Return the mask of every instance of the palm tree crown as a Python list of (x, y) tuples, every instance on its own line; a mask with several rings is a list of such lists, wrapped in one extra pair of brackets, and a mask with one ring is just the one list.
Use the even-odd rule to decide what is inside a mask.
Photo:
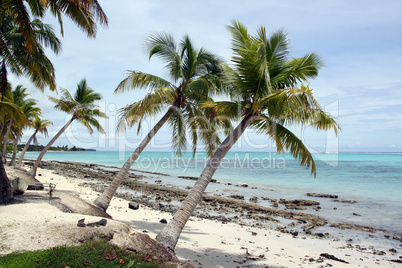
[[(188, 128), (191, 134), (193, 152), (195, 152), (199, 135), (203, 141), (209, 156), (216, 149), (216, 145), (221, 142), (215, 131), (221, 126), (230, 127), (229, 120), (220, 121), (199, 108), (199, 103), (211, 100), (212, 95), (220, 92), (218, 76), (222, 73), (221, 60), (215, 55), (202, 48), (197, 50), (192, 43), (189, 37), (185, 36), (180, 43), (176, 44), (172, 36), (165, 33), (152, 35), (146, 42), (149, 53), (149, 58), (156, 56), (165, 61), (165, 68), (168, 72), (172, 82), (151, 74), (135, 71), (130, 71), (128, 76), (118, 86), (114, 93), (121, 93), (133, 88), (147, 88), (151, 90), (142, 100), (126, 106), (121, 111), (120, 127), (124, 128), (126, 122), (130, 127), (137, 123), (139, 129), (143, 119), (149, 116), (153, 116), (161, 111), (166, 107), (172, 107), (173, 113), (169, 118), (169, 123), (173, 130), (172, 135), (173, 148), (180, 154), (186, 147), (187, 141), (186, 134)], [(210, 123), (214, 124), (213, 128)]]
[(21, 168), (23, 158), (30, 145), (32, 141), (37, 145), (37, 141), (36, 134), (39, 132), (45, 136), (45, 137), (48, 136), (48, 131), (47, 127), (52, 124), (52, 122), (48, 120), (43, 120), (39, 117), (36, 117), (31, 121), (30, 126), (35, 130), (31, 137), (29, 138), (24, 147), (20, 155), (17, 163), (15, 167), (17, 168)]
[[(95, 37), (97, 29), (95, 19), (99, 21), (101, 25), (107, 25), (108, 21), (107, 17), (97, 0), (79, 0), (75, 1), (57, 0), (32, 0), (28, 1), (14, 0), (8, 1), (1, 1), (1, 16), (6, 15), (12, 17), (15, 21), (16, 25), (20, 28), (24, 39), (25, 39), (27, 51), (32, 54), (36, 46), (35, 40), (36, 36), (33, 28), (30, 23), (31, 19), (31, 15), (38, 18), (44, 18), (45, 14), (50, 10), (50, 14), (57, 18), (61, 28), (61, 32), (63, 35), (63, 15), (66, 15), (70, 19), (90, 37)], [(0, 35), (0, 42), (3, 41)]]
[(225, 82), (227, 91), (231, 97), (231, 101), (221, 102), (204, 102), (204, 107), (214, 108), (218, 115), (244, 119), (250, 116), (250, 127), (256, 128), (259, 133), (266, 134), (276, 142), (278, 153), (288, 149), (292, 155), (300, 160), (301, 164), (311, 168), (312, 174), (317, 174), (313, 158), (301, 141), (291, 132), (285, 126), (305, 124), (321, 130), (327, 130), (332, 129), (337, 133), (339, 126), (335, 119), (322, 110), (318, 102), (314, 97), (310, 88), (301, 84), (318, 75), (318, 71), (322, 65), (322, 61), (316, 53), (310, 53), (298, 58), (290, 58), (289, 41), (285, 32), (280, 30), (267, 37), (265, 27), (259, 27), (256, 36), (251, 36), (242, 24), (235, 21), (232, 26), (227, 26), (233, 37), (232, 44), (234, 55), (232, 59), (233, 67), (225, 66), (225, 73), (223, 78)]
[(93, 128), (104, 134), (104, 130), (96, 119), (97, 117), (101, 117), (106, 118), (107, 116), (97, 108), (99, 106), (95, 103), (103, 98), (99, 93), (97, 93), (92, 89), (88, 87), (85, 78), (77, 84), (77, 89), (73, 97), (68, 90), (63, 88), (61, 90), (62, 96), (60, 99), (53, 97), (48, 97), (52, 102), (56, 103), (55, 109), (57, 109), (72, 115), (72, 119), (78, 121), (84, 125), (90, 131), (91, 135), (94, 132)]

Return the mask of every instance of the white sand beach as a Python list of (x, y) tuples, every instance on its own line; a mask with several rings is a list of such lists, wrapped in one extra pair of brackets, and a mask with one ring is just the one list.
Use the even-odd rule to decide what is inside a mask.
[[(402, 265), (391, 261), (399, 258), (400, 253), (386, 252), (386, 255), (373, 254), (373, 249), (368, 245), (360, 245), (360, 249), (348, 247), (344, 242), (309, 237), (302, 234), (295, 237), (290, 234), (283, 233), (273, 230), (255, 228), (229, 223), (225, 224), (221, 222), (203, 219), (191, 218), (184, 230), (176, 248), (176, 254), (180, 260), (186, 261), (196, 267), (398, 267)], [(58, 228), (52, 229), (51, 227), (71, 222), (72, 228), (78, 228), (75, 223), (82, 218), (86, 218), (87, 222), (96, 221), (102, 218), (63, 212), (46, 202), (33, 202), (0, 206), (0, 249), (1, 256), (15, 251), (34, 250), (43, 249), (65, 244), (72, 244), (66, 239), (61, 239), (55, 233), (44, 235), (51, 230), (56, 233)], [(115, 221), (130, 225), (140, 232), (146, 233), (153, 239), (164, 226), (159, 220), (163, 219), (170, 220), (172, 215), (141, 206), (138, 210), (128, 209), (128, 201), (118, 198), (114, 198), (107, 212), (112, 216)], [(51, 182), (56, 184), (55, 194), (66, 194), (79, 197), (91, 203), (99, 193), (93, 191), (89, 188), (79, 186), (80, 181), (55, 174), (51, 170), (39, 169), (37, 179), (42, 182)], [(320, 257), (323, 252), (346, 262)], [(65, 231), (60, 227), (59, 232)], [(8, 168), (9, 173), (13, 171)]]

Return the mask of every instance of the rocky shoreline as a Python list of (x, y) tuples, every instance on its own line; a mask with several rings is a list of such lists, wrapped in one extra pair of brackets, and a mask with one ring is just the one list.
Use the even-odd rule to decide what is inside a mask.
[[(228, 197), (223, 197), (212, 195), (204, 195), (201, 203), (193, 216), (201, 218), (215, 220), (225, 223), (232, 222), (240, 225), (278, 230), (284, 233), (289, 233), (295, 236), (308, 235), (323, 238), (331, 237), (330, 233), (318, 230), (324, 226), (344, 230), (351, 230), (365, 232), (369, 235), (378, 232), (384, 233), (384, 239), (402, 242), (402, 237), (397, 234), (389, 234), (386, 230), (358, 224), (342, 223), (331, 223), (323, 217), (299, 211), (305, 211), (307, 206), (315, 211), (320, 211), (320, 202), (302, 199), (296, 200), (275, 199), (260, 197), (270, 203), (271, 207), (264, 206), (257, 204), (258, 197), (249, 198), (249, 202), (244, 200), (244, 196), (235, 194)], [(143, 173), (148, 173), (155, 175), (169, 176), (169, 174), (147, 172), (132, 170), (131, 174), (124, 181), (120, 187), (117, 196), (131, 202), (157, 210), (165, 212), (174, 213), (187, 195), (188, 190), (162, 185), (162, 180), (155, 180), (153, 184), (145, 181)], [(53, 161), (41, 162), (41, 167), (75, 180), (82, 180), (79, 186), (88, 187), (97, 192), (102, 192), (117, 172), (117, 168), (93, 164), (76, 163)], [(333, 199), (334, 202), (353, 204), (355, 200), (341, 200), (336, 196), (328, 194), (309, 193), (305, 195)], [(27, 160), (24, 164), (31, 165), (31, 161)], [(249, 187), (246, 185), (236, 185), (240, 187)], [(186, 177), (181, 179), (195, 179)], [(284, 207), (285, 209), (277, 208)]]

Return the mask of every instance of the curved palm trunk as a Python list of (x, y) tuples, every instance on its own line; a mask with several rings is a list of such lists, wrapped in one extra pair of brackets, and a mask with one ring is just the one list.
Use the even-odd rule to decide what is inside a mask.
[(37, 169), (43, 157), (47, 151), (53, 144), (62, 134), (70, 125), (76, 118), (74, 117), (72, 117), (66, 124), (52, 139), (41, 152), (38, 157), (34, 164), (32, 169), (27, 174), (35, 178)]
[(22, 132), (22, 127), (18, 132), (18, 133), (14, 140), (14, 147), (12, 156), (11, 160), (9, 164), (10, 166), (14, 166), (16, 162), (16, 156), (18, 148), (17, 145), (18, 147), (18, 142), (20, 139)]
[(13, 199), (12, 188), (9, 180), (6, 173), (2, 157), (1, 155), (0, 167), (0, 205), (3, 204), (7, 204)]
[(6, 162), (7, 164), (6, 155), (6, 151), (7, 147), (8, 139), (11, 129), (13, 121), (13, 118), (10, 118), (10, 121), (6, 131), (6, 133), (3, 140), (3, 149), (2, 154), (4, 158), (3, 160), (5, 164)]
[[(3, 122), (5, 122), (1, 125), (0, 132), (0, 136), (2, 134), (6, 125), (6, 119), (7, 117), (8, 116), (4, 115)], [(1, 104), (0, 106), (1, 108)]]
[(136, 149), (131, 155), (116, 175), (110, 184), (105, 190), (93, 203), (105, 211), (106, 211), (114, 195), (122, 181), (127, 175), (129, 170), (133, 164), (137, 159), (141, 153), (159, 130), (167, 121), (170, 116), (171, 116), (175, 110), (175, 108), (173, 105), (160, 120), (152, 129), (142, 141)]
[(244, 118), (240, 123), (222, 143), (208, 162), (202, 173), (176, 213), (166, 227), (162, 229), (160, 233), (157, 235), (156, 240), (163, 244), (171, 253), (173, 253), (183, 228), (192, 214), (198, 204), (201, 200), (203, 194), (211, 179), (224, 157), (230, 149), (237, 141), (243, 133), (251, 121), (253, 117), (249, 115)]
[[(4, 155), (2, 153), (0, 156), (0, 204), (6, 204), (10, 202), (13, 198), (12, 189), (11, 184), (6, 173), (3, 160)], [(7, 84), (7, 74), (5, 66), (5, 62), (3, 61), (1, 65), (1, 69), (0, 76), (1, 76), (0, 89), (1, 96), (0, 109), (2, 106), (2, 102), (3, 102)], [(0, 133), (0, 145), (2, 141), (1, 136), (1, 135), (6, 124), (5, 120)], [(0, 54), (3, 55), (2, 51), (0, 51)], [(4, 116), (4, 119), (6, 119), (6, 116)]]
[(20, 168), (21, 168), (23, 158), (25, 154), (28, 149), (30, 144), (35, 137), (38, 131), (39, 130), (35, 130), (34, 134), (30, 137), (23, 149), (16, 165), (15, 164), (15, 168), (19, 169)]

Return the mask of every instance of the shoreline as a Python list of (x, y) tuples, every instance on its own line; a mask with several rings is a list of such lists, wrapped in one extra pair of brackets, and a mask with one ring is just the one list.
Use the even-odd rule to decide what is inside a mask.
[[(365, 225), (356, 225), (340, 224), (334, 227), (360, 230), (348, 230), (350, 237), (338, 237), (321, 232), (319, 226), (328, 226), (328, 221), (321, 217), (298, 211), (268, 208), (242, 200), (237, 200), (233, 198), (224, 198), (212, 195), (204, 195), (203, 200), (189, 224), (196, 222), (211, 222), (225, 228), (246, 229), (249, 241), (248, 247), (242, 246), (250, 253), (250, 244), (257, 248), (262, 248), (259, 243), (270, 245), (263, 237), (274, 234), (276, 238), (286, 236), (288, 240), (307, 241), (314, 244), (338, 244), (337, 248), (332, 249), (339, 253), (333, 255), (341, 259), (348, 259), (350, 254), (344, 254), (341, 250), (348, 250), (365, 255), (364, 259), (373, 259), (373, 263), (384, 261), (388, 265), (390, 259), (398, 259), (401, 250), (399, 237), (383, 237), (382, 242), (392, 242), (388, 246), (376, 241), (354, 239), (354, 233), (358, 232), (371, 237), (380, 231)], [(140, 210), (144, 209), (152, 214), (161, 215), (168, 220), (186, 195), (186, 190), (164, 186), (160, 182), (152, 184), (147, 181), (143, 181), (144, 175), (132, 174), (123, 183), (119, 192), (113, 200), (108, 212), (117, 209), (112, 205), (117, 199), (127, 204), (130, 200), (140, 204)], [(103, 165), (56, 161), (44, 161), (41, 165), (44, 172), (69, 178), (77, 187), (91, 191), (93, 196), (91, 202), (97, 197), (116, 172), (106, 169), (111, 168)], [(186, 250), (179, 246), (186, 241), (181, 238), (177, 248), (179, 258), (188, 260), (197, 267), (197, 264), (181, 252)], [(253, 263), (266, 263), (266, 257), (260, 258), (254, 256)], [(308, 262), (304, 259), (303, 263), (314, 265), (319, 263), (312, 256)], [(230, 236), (223, 239), (217, 248), (225, 247)], [(205, 265), (201, 252), (196, 261)], [(286, 200), (274, 200), (282, 206)], [(146, 226), (146, 223), (138, 222), (136, 227)], [(181, 237), (187, 236), (186, 230), (192, 227), (186, 227)], [(266, 255), (267, 253), (262, 252), (256, 256)], [(390, 252), (391, 249), (396, 249), (397, 253)], [(157, 232), (151, 231), (152, 235), (156, 236)], [(261, 239), (265, 242), (251, 241)], [(125, 209), (125, 212), (130, 214), (130, 210)], [(217, 185), (224, 188), (228, 185)], [(335, 261), (337, 268), (340, 262)], [(209, 267), (214, 263), (210, 263), (205, 267)], [(125, 208), (119, 206), (119, 211)], [(273, 200), (266, 201), (274, 204)], [(195, 244), (199, 246), (199, 242), (194, 242)], [(213, 267), (226, 267), (222, 265)], [(29, 163), (30, 159), (24, 162)], [(41, 179), (42, 175), (36, 178)], [(295, 205), (289, 202), (290, 206)], [(160, 173), (151, 175), (160, 175)]]
[[(402, 245), (399, 237), (384, 237), (383, 232), (364, 225), (340, 225), (335, 227), (328, 227), (332, 222), (318, 215), (311, 215), (310, 212), (321, 213), (312, 208), (318, 205), (313, 202), (309, 205), (303, 204), (307, 208), (303, 210), (295, 210), (290, 207), (298, 204), (285, 200), (266, 198), (256, 203), (251, 202), (248, 198), (240, 199), (223, 197), (222, 192), (226, 195), (233, 193), (233, 189), (238, 190), (241, 194), (253, 188), (240, 185), (230, 185), (218, 181), (208, 187), (219, 189), (219, 193), (212, 190), (205, 195), (194, 216), (192, 216), (184, 229), (176, 249), (176, 253), (180, 260), (187, 261), (195, 267), (315, 267), (379, 267), (398, 267), (397, 261), (402, 263)], [(162, 173), (152, 174), (135, 170), (124, 182), (119, 192), (113, 199), (107, 212), (117, 221), (127, 224), (154, 238), (164, 226), (162, 218), (168, 222), (188, 191), (185, 186), (165, 185), (164, 179), (172, 177)], [(88, 164), (80, 162), (42, 161), (36, 178), (40, 181), (47, 183), (51, 182), (56, 184), (56, 193), (73, 195), (92, 203), (112, 178), (119, 168), (94, 164)], [(354, 206), (353, 200), (345, 200), (339, 197), (336, 204)], [(127, 205), (131, 200), (139, 204), (139, 210), (130, 210)], [(306, 197), (305, 200), (324, 200), (333, 198)], [(24, 159), (24, 166), (27, 170), (32, 160)], [(186, 185), (195, 183), (192, 180), (181, 179)], [(360, 227), (360, 231), (338, 228), (352, 228)], [(0, 207), (0, 215), (4, 212), (4, 207)], [(43, 245), (44, 247), (47, 241), (37, 241)], [(0, 221), (0, 237), (3, 230)], [(339, 233), (333, 234), (334, 230), (339, 230)], [(326, 230), (331, 230), (327, 235)]]
[[(352, 229), (365, 231), (365, 230), (388, 232), (385, 228), (378, 228), (361, 224), (354, 224), (346, 222), (332, 222), (317, 214), (321, 210), (320, 203), (328, 200), (340, 205), (345, 204), (349, 206), (358, 202), (354, 200), (344, 199), (340, 196), (329, 193), (306, 193), (303, 199), (290, 200), (279, 198), (257, 197), (257, 200), (240, 194), (233, 194), (237, 191), (243, 192), (249, 189), (258, 189), (258, 187), (250, 187), (246, 184), (222, 183), (214, 179), (212, 182), (216, 187), (225, 188), (222, 192), (227, 192), (232, 195), (226, 196), (216, 194), (212, 191), (206, 192), (200, 205), (203, 208), (208, 207), (208, 204), (213, 206), (212, 211), (219, 211), (230, 215), (229, 211), (225, 211), (225, 207), (239, 207), (245, 209), (250, 212), (259, 212), (268, 213), (272, 216), (281, 216), (288, 219), (294, 219), (302, 221), (309, 221), (316, 222), (317, 227), (323, 226), (329, 224), (340, 225), (344, 228), (348, 226)], [(183, 180), (191, 180), (190, 183), (198, 178), (190, 176), (176, 176), (165, 173), (146, 171), (134, 169), (130, 169), (129, 179), (125, 179), (119, 189), (125, 193), (117, 192), (117, 195), (127, 200), (135, 199), (143, 205), (147, 205), (156, 209), (161, 209), (155, 206), (155, 202), (149, 202), (150, 196), (157, 197), (159, 203), (176, 201), (181, 202), (187, 195), (189, 187), (164, 184), (161, 178), (156, 176), (176, 177)], [(108, 184), (119, 169), (118, 167), (97, 164), (68, 161), (49, 160), (42, 162), (42, 166), (55, 170), (61, 170), (57, 167), (53, 167), (53, 165), (68, 166), (60, 168), (64, 171), (60, 174), (70, 173), (74, 177), (84, 180), (90, 179), (92, 181), (82, 184), (98, 192), (103, 192), (104, 188)], [(143, 192), (147, 193), (148, 198), (141, 197), (133, 195), (133, 193)], [(402, 242), (402, 233), (393, 233), (392, 235)], [(168, 212), (174, 212), (175, 209), (165, 210)], [(143, 174), (152, 174), (151, 178)], [(259, 204), (264, 200), (266, 204)], [(27, 162), (33, 162), (30, 160), (25, 160)], [(203, 217), (202, 213), (198, 216)], [(228, 187), (235, 190), (229, 190)]]

